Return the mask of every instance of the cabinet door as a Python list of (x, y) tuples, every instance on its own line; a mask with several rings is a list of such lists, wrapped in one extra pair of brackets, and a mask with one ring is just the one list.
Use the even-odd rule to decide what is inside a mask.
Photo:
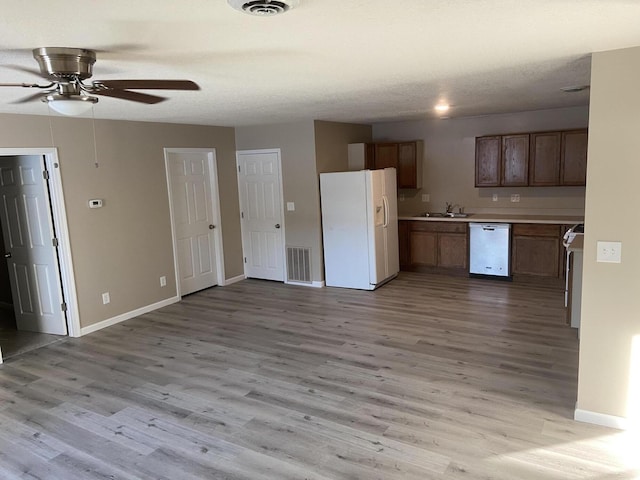
[(529, 175), (529, 186), (551, 186), (560, 184), (560, 168), (561, 136), (560, 132), (549, 132), (545, 133), (535, 133), (530, 136), (531, 145)]
[(587, 153), (588, 135), (587, 130), (578, 130), (574, 131), (568, 131), (562, 132), (561, 171), (561, 179), (560, 183), (563, 185), (586, 185), (586, 175)]
[(379, 144), (375, 144), (375, 169), (381, 169), (391, 167), (398, 168), (398, 143), (381, 143)]
[(364, 168), (367, 169), (375, 169), (375, 144), (371, 143), (370, 144), (366, 144), (365, 155), (365, 164)]
[(467, 236), (463, 234), (445, 233), (440, 233), (438, 236), (438, 266), (448, 268), (467, 268)]
[(409, 189), (413, 189), (417, 188), (418, 179), (417, 176), (417, 146), (415, 142), (398, 143), (398, 154), (397, 177), (398, 188)]
[(410, 225), (408, 221), (400, 220), (398, 223), (398, 230), (399, 252), (399, 261), (401, 269), (402, 269), (410, 264), (409, 234), (409, 225)]
[(437, 233), (433, 232), (417, 231), (412, 231), (409, 236), (410, 254), (410, 261), (411, 265), (422, 266), (437, 266)]
[(476, 142), (475, 165), (476, 169), (475, 174), (475, 187), (499, 186), (500, 182), (501, 172), (500, 168), (501, 162), (501, 136), (491, 136), (489, 137), (477, 137)]
[(514, 235), (512, 241), (512, 274), (518, 274), (558, 278), (560, 275), (559, 268), (560, 260), (559, 237), (544, 237), (522, 236)]
[(506, 186), (528, 186), (529, 144), (529, 134), (522, 134), (520, 135), (508, 135), (502, 137), (502, 170), (501, 185)]

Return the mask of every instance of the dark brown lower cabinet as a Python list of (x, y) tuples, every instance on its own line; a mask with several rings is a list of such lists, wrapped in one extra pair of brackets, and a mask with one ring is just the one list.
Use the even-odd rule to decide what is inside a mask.
[(514, 280), (528, 280), (538, 282), (562, 283), (564, 275), (564, 252), (561, 240), (563, 232), (560, 225), (536, 224), (514, 224), (512, 230), (512, 249), (511, 253), (512, 265), (511, 269)]
[[(440, 270), (459, 273), (466, 272), (468, 263), (468, 228), (466, 223), (460, 222), (436, 222), (414, 221), (401, 221), (400, 224), (405, 223), (406, 225), (399, 225), (400, 230), (406, 231), (407, 239), (406, 244), (408, 255), (407, 262), (402, 269), (413, 271), (435, 271)], [(401, 260), (404, 254), (400, 253)]]
[[(406, 271), (439, 272), (459, 275), (468, 273), (469, 246), (468, 241), (468, 224), (464, 222), (438, 221), (422, 221), (400, 220), (399, 225), (400, 269)], [(562, 244), (562, 236), (569, 226), (557, 224), (522, 224), (512, 224), (511, 253), (511, 275), (515, 282), (546, 284), (553, 286), (564, 287), (565, 266), (565, 250)]]

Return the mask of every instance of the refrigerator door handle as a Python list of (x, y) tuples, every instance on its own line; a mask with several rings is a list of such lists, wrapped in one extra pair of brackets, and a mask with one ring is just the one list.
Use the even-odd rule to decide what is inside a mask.
[(389, 208), (388, 201), (386, 195), (382, 196), (384, 211), (384, 216), (383, 227), (388, 227), (389, 213)]

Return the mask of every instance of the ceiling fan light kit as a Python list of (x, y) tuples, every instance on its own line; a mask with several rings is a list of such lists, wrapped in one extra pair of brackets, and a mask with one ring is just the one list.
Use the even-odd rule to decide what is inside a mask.
[(277, 15), (286, 12), (299, 4), (299, 0), (227, 0), (228, 4), (233, 8), (240, 11), (251, 15), (264, 17)]
[(94, 104), (98, 102), (98, 98), (94, 97), (81, 95), (67, 96), (53, 93), (43, 98), (42, 101), (48, 104), (50, 108), (60, 114), (68, 116), (78, 116), (90, 111)]

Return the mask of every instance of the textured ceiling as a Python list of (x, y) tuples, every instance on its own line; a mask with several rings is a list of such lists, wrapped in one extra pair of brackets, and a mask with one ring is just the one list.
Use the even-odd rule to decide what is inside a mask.
[[(432, 108), (441, 99), (453, 105), (447, 116), (457, 117), (588, 104), (588, 91), (570, 94), (559, 91), (562, 86), (589, 84), (590, 52), (640, 45), (640, 0), (300, 0), (300, 6), (282, 15), (268, 18), (246, 15), (230, 8), (224, 0), (122, 0), (70, 2), (0, 0), (0, 82), (37, 82), (35, 75), (10, 69), (6, 65), (38, 68), (29, 49), (44, 46), (100, 48), (92, 79), (143, 78), (192, 79), (203, 89), (196, 92), (169, 92), (170, 100), (157, 105), (142, 105), (102, 96), (94, 111), (96, 118), (103, 118), (235, 126), (315, 119), (364, 123), (422, 118), (436, 115)], [(11, 104), (33, 90), (4, 87), (0, 89), (0, 113), (48, 114), (47, 106), (40, 102)]]

